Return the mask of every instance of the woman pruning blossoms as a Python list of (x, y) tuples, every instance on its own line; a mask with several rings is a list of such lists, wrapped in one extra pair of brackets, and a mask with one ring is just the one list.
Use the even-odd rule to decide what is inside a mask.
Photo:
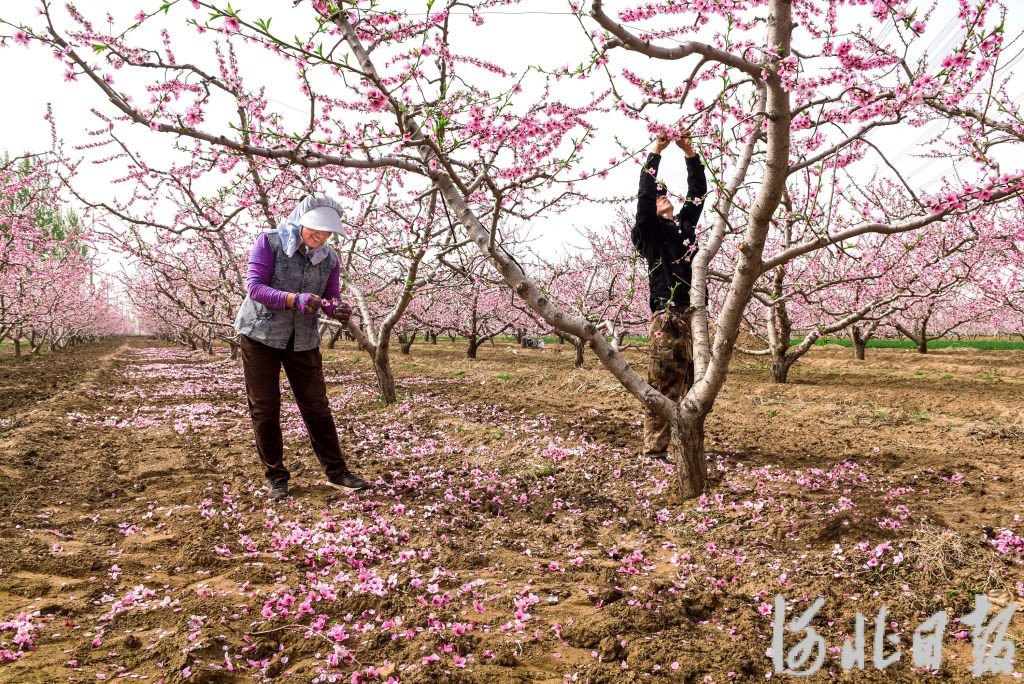
[(280, 371), (283, 366), (316, 455), (327, 475), (327, 485), (350, 492), (366, 488), (367, 482), (350, 472), (342, 455), (333, 417), (329, 406), (323, 373), (318, 320), (320, 311), (346, 325), (352, 313), (349, 305), (340, 302), (339, 259), (333, 248), (326, 244), (331, 233), (344, 233), (339, 202), (327, 197), (313, 197), (303, 200), (276, 230), (259, 235), (248, 260), (247, 295), (234, 322), (240, 341), (249, 410), (254, 427), (256, 447), (269, 482), (269, 497), (276, 501), (288, 497), (289, 473), (283, 463), (283, 444), (280, 420)]

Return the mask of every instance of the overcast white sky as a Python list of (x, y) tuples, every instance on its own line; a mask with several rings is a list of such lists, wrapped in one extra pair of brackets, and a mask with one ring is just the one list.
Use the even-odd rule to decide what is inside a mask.
[[(43, 49), (12, 46), (0, 50), (0, 73), (8, 99), (0, 111), (0, 149), (15, 155), (49, 147), (49, 130), (43, 119), (47, 103), (52, 103), (61, 137), (68, 147), (89, 141), (85, 133), (96, 122), (88, 110), (93, 107), (109, 114), (113, 109), (90, 82), (65, 83), (63, 66)], [(494, 61), (515, 69), (535, 62), (550, 66), (578, 63), (589, 51), (588, 41), (563, 0), (529, 0), (518, 6), (486, 10), (484, 27), (455, 33), (457, 41), (470, 41), (466, 53), (485, 53)], [(928, 132), (923, 129), (917, 141), (903, 129), (898, 133), (882, 131), (871, 139), (889, 150), (899, 150), (898, 164), (915, 185), (936, 183), (952, 165), (912, 158), (913, 145), (922, 141)], [(610, 208), (585, 206), (534, 226), (538, 249), (548, 254), (572, 236), (572, 226), (606, 224), (612, 220)], [(301, 119), (307, 113), (293, 110), (288, 102), (296, 84), (290, 67), (278, 65), (261, 50), (242, 55), (242, 63), (261, 83), (283, 85), (278, 93), (272, 86), (268, 91), (274, 106)], [(291, 9), (291, 3), (283, 0), (237, 0), (232, 4), (250, 18), (274, 16), (274, 30), (290, 36), (288, 21), (299, 27), (309, 8)], [(140, 8), (150, 10), (160, 7), (160, 0), (147, 0), (113, 3), (96, 0), (80, 0), (76, 5), (86, 16), (99, 21), (110, 10), (123, 28)], [(668, 63), (621, 52), (615, 55), (616, 65), (628, 64), (633, 71), (665, 77), (667, 82), (679, 80), (672, 75), (691, 68), (691, 63)], [(943, 0), (925, 36), (937, 58), (952, 45), (955, 34), (941, 32), (955, 12), (955, 3)], [(173, 37), (178, 60), (213, 64), (209, 43), (188, 30)], [(635, 192), (637, 166), (628, 164), (616, 168), (596, 191), (605, 194), (623, 194)], [(91, 196), (102, 197), (111, 191), (111, 172), (102, 166), (84, 169), (78, 186)], [(0, 17), (39, 26), (35, 0), (0, 0)], [(647, 135), (643, 127), (618, 116), (614, 122), (614, 134), (641, 147)], [(680, 154), (667, 154), (660, 176), (668, 179), (685, 176)], [(170, 135), (158, 139), (139, 129), (139, 140), (147, 139), (157, 153), (173, 144)], [(608, 159), (619, 151), (609, 137), (593, 150), (597, 159)], [(423, 11), (423, 0), (398, 0), (383, 5)], [(1020, 30), (1023, 12), (1012, 12), (1007, 26), (1009, 36)], [(610, 12), (636, 3), (606, 2)], [(194, 15), (185, 1), (171, 12)], [(672, 113), (665, 111), (666, 124)]]

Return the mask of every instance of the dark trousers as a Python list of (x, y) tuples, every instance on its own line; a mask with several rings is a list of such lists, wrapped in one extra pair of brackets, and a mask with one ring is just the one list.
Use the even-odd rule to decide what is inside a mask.
[(293, 351), (291, 341), (285, 350), (275, 349), (241, 334), (240, 345), (249, 410), (254, 429), (256, 446), (268, 480), (288, 479), (290, 475), (283, 463), (283, 444), (280, 420), (281, 406), (280, 373), (282, 366), (289, 381), (316, 455), (329, 479), (346, 471), (346, 465), (341, 452), (336, 428), (328, 402), (322, 366), (322, 356), (319, 348), (301, 352)]

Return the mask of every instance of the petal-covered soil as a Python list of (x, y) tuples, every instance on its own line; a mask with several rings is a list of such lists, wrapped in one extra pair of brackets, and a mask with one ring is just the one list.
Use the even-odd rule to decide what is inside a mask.
[[(472, 361), (459, 345), (418, 345), (395, 361), (400, 402), (381, 407), (367, 358), (348, 346), (325, 352), (330, 399), (353, 469), (374, 483), (373, 491), (349, 496), (324, 486), (290, 394), (285, 394), (286, 461), (293, 473), (291, 500), (269, 503), (252, 446), (239, 363), (137, 338), (0, 366), (5, 399), (0, 404), (0, 681), (35, 682), (109, 680), (243, 682), (289, 676), (292, 681), (505, 682), (692, 682), (763, 681), (773, 670), (772, 632), (776, 593), (789, 600), (788, 620), (798, 616), (819, 596), (826, 601), (811, 625), (826, 638), (825, 666), (815, 680), (854, 677), (859, 681), (971, 680), (971, 628), (958, 622), (984, 593), (996, 609), (1024, 598), (1024, 355), (1015, 352), (870, 350), (868, 362), (856, 362), (843, 349), (817, 349), (794, 369), (789, 386), (772, 385), (765, 369), (740, 358), (708, 423), (714, 485), (700, 501), (676, 502), (672, 467), (638, 459), (640, 416), (637, 404), (601, 368), (573, 369), (571, 347), (528, 350), (509, 345), (484, 346)], [(914, 670), (911, 645), (915, 628), (939, 609), (949, 612), (941, 671)], [(871, 664), (875, 617), (885, 604), (887, 633), (898, 635), (901, 660), (882, 673)], [(859, 611), (867, 618), (865, 671), (843, 674), (839, 654)], [(1009, 625), (1008, 638), (1022, 642), (1020, 616)]]

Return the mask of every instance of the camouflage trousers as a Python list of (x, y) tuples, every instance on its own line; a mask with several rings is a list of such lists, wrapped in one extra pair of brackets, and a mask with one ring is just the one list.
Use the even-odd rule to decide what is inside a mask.
[[(650, 340), (648, 374), (648, 382), (656, 389), (673, 401), (678, 401), (692, 386), (694, 378), (694, 366), (692, 356), (692, 339), (689, 310), (679, 313), (660, 311), (655, 314), (650, 325)], [(670, 439), (670, 425), (652, 410), (646, 409), (644, 424), (644, 454), (652, 455), (667, 453)]]

